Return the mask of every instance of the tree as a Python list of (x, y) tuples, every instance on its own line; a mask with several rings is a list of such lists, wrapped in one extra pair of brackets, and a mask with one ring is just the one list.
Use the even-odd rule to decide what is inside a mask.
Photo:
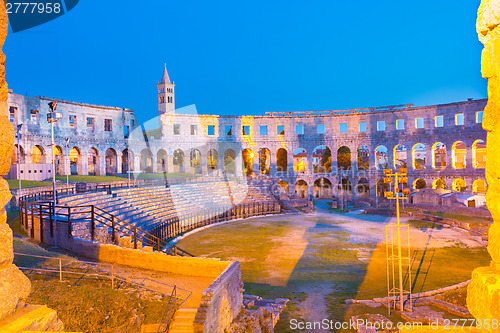
[(350, 170), (351, 168), (351, 153), (349, 148), (345, 146), (343, 146), (338, 149), (337, 156), (337, 163), (339, 168), (343, 168), (345, 170)]

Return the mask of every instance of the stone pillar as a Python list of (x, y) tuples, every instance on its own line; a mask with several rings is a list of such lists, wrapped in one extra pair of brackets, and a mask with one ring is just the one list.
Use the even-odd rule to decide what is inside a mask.
[(294, 165), (293, 155), (293, 151), (292, 149), (288, 149), (287, 152), (287, 172), (288, 174), (292, 174), (294, 172), (293, 163)]
[(119, 152), (118, 151), (116, 158), (116, 170), (117, 174), (121, 174), (122, 173), (122, 169), (123, 155)]
[[(12, 231), (7, 224), (7, 214), (4, 206), (10, 201), (11, 196), (7, 182), (0, 178), (0, 300), (0, 321), (14, 312), (20, 300), (26, 299), (30, 293), (31, 285), (28, 279), (13, 263), (13, 238)], [(10, 168), (10, 157), (13, 150), (14, 132), (9, 120), (8, 105), (7, 106), (8, 88), (5, 79), (5, 62), (6, 58), (2, 51), (0, 53), (0, 129), (1, 127), (0, 136), (0, 175), (7, 175)], [(0, 47), (2, 47), (6, 37), (8, 29), (8, 19), (4, 2), (0, 2)]]
[[(467, 304), (470, 312), (477, 319), (496, 319), (500, 318), (500, 267), (500, 121), (500, 9), (500, 0), (482, 0), (478, 11), (477, 30), (480, 40), (484, 45), (482, 56), (482, 76), (488, 79), (488, 103), (484, 111), (483, 127), (487, 132), (487, 143), (486, 176), (488, 184), (487, 199), (487, 205), (492, 215), (494, 222), (489, 231), (488, 251), (492, 258), (490, 266), (478, 268), (472, 273), (472, 280), (468, 288)], [(486, 331), (494, 332), (498, 330), (492, 328)]]
[(98, 175), (103, 176), (107, 175), (106, 174), (106, 157), (104, 153), (98, 156), (99, 162), (99, 166)]
[(88, 155), (85, 154), (84, 156), (82, 153), (81, 160), (82, 171), (81, 169), (82, 175), (88, 175)]
[(474, 169), (473, 162), (473, 149), (472, 144), (470, 147), (466, 147), (466, 169), (472, 170)]
[(135, 172), (140, 172), (140, 155), (135, 155), (131, 156), (133, 168), (134, 173)]

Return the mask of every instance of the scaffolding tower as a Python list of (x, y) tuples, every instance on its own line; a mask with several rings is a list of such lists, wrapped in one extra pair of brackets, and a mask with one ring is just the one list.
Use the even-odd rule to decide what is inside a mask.
[[(384, 183), (394, 184), (394, 192), (385, 192), (384, 195), (387, 199), (392, 199), (396, 200), (396, 211), (397, 223), (391, 223), (386, 226), (386, 251), (387, 273), (388, 307), (390, 315), (392, 309), (396, 310), (398, 302), (401, 313), (405, 310), (405, 304), (408, 300), (406, 310), (412, 311), (411, 288), (411, 249), (410, 242), (409, 225), (400, 225), (400, 218), (399, 199), (405, 200), (409, 194), (410, 190), (406, 188), (400, 192), (399, 184), (407, 183), (407, 168), (399, 168), (398, 172), (393, 173), (393, 169), (384, 169)], [(403, 233), (406, 237), (405, 243), (407, 248), (403, 254)], [(405, 282), (408, 282), (409, 290), (404, 289)]]

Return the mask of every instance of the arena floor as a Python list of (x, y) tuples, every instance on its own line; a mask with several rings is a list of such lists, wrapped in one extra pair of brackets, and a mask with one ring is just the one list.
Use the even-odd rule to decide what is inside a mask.
[[(352, 298), (363, 299), (387, 296), (385, 244), (385, 224), (395, 222), (395, 218), (363, 214), (359, 211), (342, 214), (330, 212), (327, 202), (316, 202), (316, 213), (308, 215), (283, 215), (235, 221), (205, 229), (190, 235), (179, 241), (178, 246), (196, 255), (241, 261), (242, 275), (245, 285), (245, 293), (268, 297), (289, 297), (292, 301), (277, 328), (277, 332), (286, 332), (289, 326), (285, 321), (295, 318), (311, 321), (327, 318), (338, 320), (348, 319), (350, 312), (343, 300)], [(485, 247), (479, 244), (463, 231), (443, 227), (431, 223), (405, 219), (401, 222), (409, 224), (412, 252), (418, 250), (414, 267), (414, 274), (420, 265), (420, 272), (414, 282), (413, 292), (432, 290), (468, 280), (474, 267), (488, 266), (490, 259)], [(387, 311), (380, 309), (380, 314)]]

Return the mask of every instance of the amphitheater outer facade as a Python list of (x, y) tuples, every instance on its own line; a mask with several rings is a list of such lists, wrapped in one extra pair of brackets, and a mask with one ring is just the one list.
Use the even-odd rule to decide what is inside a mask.
[[(371, 196), (376, 194), (375, 184), (382, 176), (382, 169), (386, 167), (395, 169), (400, 165), (408, 168), (408, 187), (418, 187), (417, 180), (422, 178), (428, 187), (436, 186), (436, 180), (440, 178), (448, 189), (456, 188), (457, 179), (463, 180), (467, 189), (482, 192), (484, 177), (486, 133), (482, 127), (482, 114), (487, 100), (472, 100), (462, 102), (421, 107), (409, 105), (337, 111), (270, 113), (265, 116), (243, 116), (239, 117), (167, 114), (161, 117), (163, 140), (150, 140), (152, 151), (135, 152), (153, 157), (151, 164), (157, 171), (164, 162), (156, 162), (166, 156), (166, 170), (198, 172), (190, 159), (201, 159), (199, 174), (210, 174), (212, 165), (217, 164), (216, 170), (227, 170), (228, 156), (234, 152), (236, 157), (236, 172), (263, 178), (269, 177), (289, 184), (289, 193), (298, 192), (313, 194), (314, 187), (335, 186), (343, 179), (344, 184), (369, 186)], [(321, 155), (313, 152), (320, 146), (327, 146), (331, 152), (331, 166), (325, 167), (320, 165)], [(348, 147), (350, 166), (346, 166), (345, 160), (339, 159), (339, 155), (345, 156), (346, 147)], [(269, 154), (267, 166), (261, 166), (263, 150)], [(285, 149), (286, 163), (278, 159), (279, 149)], [(405, 149), (397, 149), (398, 144), (406, 147), (406, 163), (404, 166)], [(354, 196), (362, 192), (360, 187), (357, 191), (352, 190)], [(212, 162), (213, 155), (217, 155), (216, 163)], [(179, 162), (179, 150), (184, 158)]]
[[(229, 116), (181, 114), (175, 112), (175, 85), (170, 82), (166, 68), (158, 85), (158, 107), (161, 129), (145, 131), (143, 126), (137, 126), (133, 110), (95, 105), (44, 97), (27, 97), (10, 92), (8, 100), (12, 125), (23, 123), (20, 142), (21, 152), (20, 164), (11, 169), (10, 178), (16, 178), (17, 166), (22, 170), (21, 178), (39, 180), (50, 177), (50, 127), (46, 120), (49, 102), (56, 100), (62, 116), (55, 128), (57, 174), (105, 175), (122, 174), (129, 172), (178, 172), (201, 175), (231, 175), (270, 179), (290, 194), (296, 193), (300, 196), (330, 197), (333, 189), (342, 188), (355, 198), (359, 196), (374, 196), (383, 191), (381, 186), (374, 186), (383, 178), (382, 169), (404, 166), (408, 169), (408, 188), (420, 188), (425, 181), (426, 187), (443, 187), (471, 192), (485, 192), (485, 164), (486, 132), (482, 127), (482, 114), (488, 100), (474, 100), (438, 105), (417, 107), (406, 105), (345, 110), (294, 112), (269, 112), (262, 116)], [(16, 147), (13, 158), (14, 163), (18, 161)]]

